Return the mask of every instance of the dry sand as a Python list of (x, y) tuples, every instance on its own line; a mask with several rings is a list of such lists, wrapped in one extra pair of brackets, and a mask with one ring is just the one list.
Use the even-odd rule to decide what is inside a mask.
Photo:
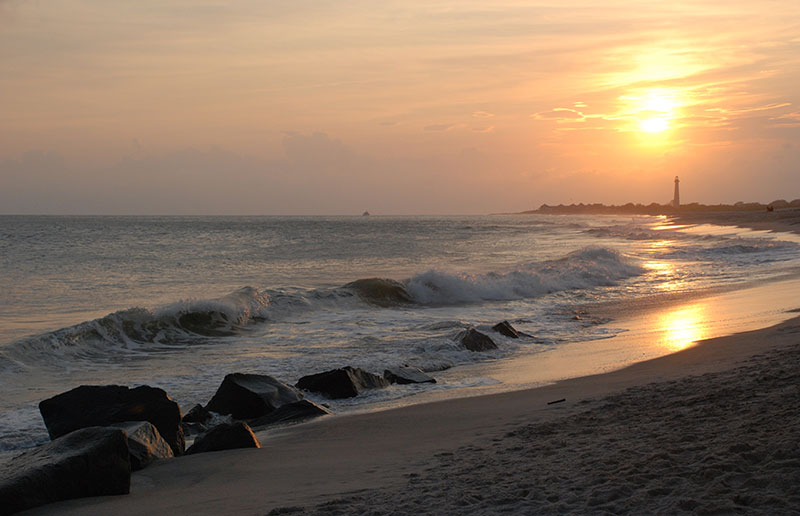
[[(263, 448), (191, 456), (163, 462), (133, 475), (133, 490), (129, 496), (76, 500), (35, 509), (29, 514), (302, 514), (484, 514), (507, 513), (724, 513), (799, 514), (800, 498), (800, 317), (770, 328), (706, 341), (695, 347), (606, 374), (567, 380), (543, 388), (412, 406), (381, 412), (330, 418), (261, 436)], [(563, 398), (567, 401), (551, 406), (546, 402)]]

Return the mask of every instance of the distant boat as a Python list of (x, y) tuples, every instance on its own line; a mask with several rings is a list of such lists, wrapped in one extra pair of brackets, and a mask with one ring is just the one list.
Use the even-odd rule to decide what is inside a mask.
[(362, 216), (370, 216), (370, 213), (368, 211), (364, 211), (366, 212), (363, 212)]

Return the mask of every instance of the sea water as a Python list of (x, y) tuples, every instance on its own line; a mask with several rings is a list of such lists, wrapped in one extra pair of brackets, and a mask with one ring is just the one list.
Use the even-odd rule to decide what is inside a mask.
[[(147, 384), (165, 389), (184, 409), (208, 401), (227, 372), (266, 373), (293, 385), (301, 376), (352, 364), (378, 374), (399, 364), (419, 367), (440, 380), (436, 385), (394, 386), (342, 401), (323, 400), (336, 412), (385, 406), (430, 390), (456, 393), (499, 381), (484, 373), (499, 363), (522, 356), (548, 355), (577, 342), (599, 342), (624, 332), (626, 328), (575, 310), (590, 303), (642, 299), (663, 293), (693, 292), (798, 274), (800, 241), (793, 235), (714, 226), (671, 226), (662, 217), (517, 215), (468, 217), (60, 217), (0, 216), (0, 388), (0, 452), (10, 452), (48, 440), (36, 406), (40, 400), (82, 384)], [(491, 336), (500, 349), (473, 354), (459, 343), (461, 333), (472, 326)], [(530, 336), (520, 339), (508, 339), (490, 329), (503, 319)]]

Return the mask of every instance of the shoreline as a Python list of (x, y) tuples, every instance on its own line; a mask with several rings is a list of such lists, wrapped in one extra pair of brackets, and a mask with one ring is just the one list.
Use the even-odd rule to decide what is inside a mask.
[[(734, 369), (747, 359), (760, 375), (769, 375), (777, 352), (800, 348), (800, 316), (772, 327), (709, 340), (687, 349), (607, 373), (570, 379), (533, 389), (414, 405), (378, 412), (329, 417), (277, 431), (259, 432), (263, 448), (203, 454), (165, 461), (133, 475), (131, 495), (74, 500), (40, 507), (24, 514), (120, 514), (165, 513), (218, 514), (222, 513), (265, 514), (274, 508), (303, 506), (308, 510), (337, 499), (357, 512), (370, 498), (357, 495), (370, 489), (380, 496), (407, 491), (407, 485), (425, 474), (430, 465), (462, 452), (474, 453), (491, 443), (501, 443), (527, 425), (566, 421), (603, 406), (626, 389), (650, 389), (696, 381), (697, 375), (706, 375), (708, 392), (717, 390), (712, 375)], [(552, 406), (546, 403), (563, 398), (567, 401)], [(629, 425), (644, 424), (634, 415)], [(778, 404), (763, 409), (782, 409)], [(716, 425), (728, 424), (720, 419)]]
[[(683, 383), (696, 376), (722, 373), (736, 367), (743, 360), (755, 360), (800, 340), (800, 316), (771, 327), (710, 339), (678, 352), (635, 363), (613, 371), (562, 380), (541, 387), (490, 393), (473, 393), (460, 397), (429, 401), (416, 397), (414, 404), (368, 412), (345, 413), (302, 424), (258, 432), (262, 450), (236, 450), (190, 456), (158, 463), (132, 476), (131, 494), (123, 497), (89, 498), (61, 502), (34, 509), (23, 514), (113, 514), (171, 513), (214, 514), (226, 513), (263, 514), (280, 507), (305, 507), (304, 511), (321, 512), (320, 503), (341, 502), (344, 512), (388, 511), (397, 499), (380, 508), (371, 507), (358, 493), (389, 497), (414, 488), (415, 481), (432, 485), (431, 501), (441, 487), (425, 473), (433, 468), (454, 466), (449, 458), (480, 454), (487, 444), (503, 446), (511, 434), (530, 426), (583, 417), (626, 389), (646, 389), (653, 382)], [(643, 313), (660, 314), (667, 305), (687, 301), (679, 299), (636, 309), (627, 315), (642, 322)], [(478, 458), (472, 457), (465, 467), (482, 468)], [(446, 506), (450, 512), (470, 511), (463, 507)], [(564, 398), (568, 401), (552, 405), (546, 403)], [(765, 361), (761, 369), (768, 374), (770, 365)], [(415, 506), (412, 512), (426, 512)]]
[(668, 219), (681, 224), (708, 224), (733, 226), (758, 230), (763, 230), (775, 232), (788, 232), (800, 234), (800, 209), (792, 208), (777, 210), (773, 212), (759, 211), (691, 212), (678, 212), (667, 215)]

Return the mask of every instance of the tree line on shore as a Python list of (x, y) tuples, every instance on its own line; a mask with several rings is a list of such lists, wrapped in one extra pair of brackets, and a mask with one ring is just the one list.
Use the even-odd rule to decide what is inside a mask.
[(639, 203), (629, 203), (622, 205), (607, 205), (599, 203), (587, 204), (582, 203), (566, 205), (562, 204), (552, 206), (544, 203), (537, 209), (520, 212), (524, 214), (638, 214), (655, 215), (682, 212), (713, 212), (736, 211), (771, 211), (785, 209), (800, 209), (800, 198), (791, 201), (781, 200), (776, 200), (766, 204), (755, 202), (737, 202), (733, 204), (723, 204), (709, 205), (697, 203), (682, 204), (678, 207), (668, 204), (653, 203), (646, 205)]

